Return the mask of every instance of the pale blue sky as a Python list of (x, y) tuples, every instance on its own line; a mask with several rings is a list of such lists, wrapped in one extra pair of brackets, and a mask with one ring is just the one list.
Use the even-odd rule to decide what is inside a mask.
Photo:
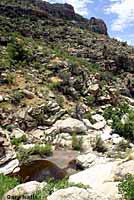
[(82, 15), (87, 18), (89, 18), (93, 16), (98, 18), (102, 18), (106, 23), (108, 27), (108, 31), (110, 36), (116, 38), (120, 40), (127, 41), (128, 43), (129, 44), (134, 45), (134, 0), (45, 0), (51, 3), (68, 3), (73, 5), (75, 9), (76, 12)]

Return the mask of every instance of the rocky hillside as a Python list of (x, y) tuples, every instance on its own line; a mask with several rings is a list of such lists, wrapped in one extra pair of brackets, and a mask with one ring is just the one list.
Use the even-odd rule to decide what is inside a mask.
[[(0, 126), (0, 173), (13, 177), (20, 176), (22, 184), (11, 190), (18, 183), (14, 182), (13, 187), (5, 181), (10, 182), (12, 178), (6, 176), (0, 175), (0, 180), (1, 186), (4, 182), (11, 187), (4, 186), (0, 195), (0, 199), (5, 194), (4, 198), (6, 199), (8, 195), (17, 195), (19, 199), (24, 194), (35, 194), (38, 188), (45, 188), (39, 200), (46, 198), (50, 200), (58, 199), (75, 200), (77, 196), (80, 196), (80, 200), (115, 199), (122, 199), (122, 195), (118, 195), (118, 183), (129, 173), (134, 174), (133, 161), (134, 141), (134, 48), (125, 43), (109, 37), (106, 25), (104, 21), (93, 17), (89, 20), (75, 13), (74, 9), (71, 5), (65, 4), (52, 4), (39, 0), (1, 0), (0, 5)], [(29, 191), (26, 186), (30, 184), (33, 190)], [(17, 192), (18, 188), (23, 191), (21, 194)], [(50, 178), (54, 178), (56, 180), (51, 182)]]

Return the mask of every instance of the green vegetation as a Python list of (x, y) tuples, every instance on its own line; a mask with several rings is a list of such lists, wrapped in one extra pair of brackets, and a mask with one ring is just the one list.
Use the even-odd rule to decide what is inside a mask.
[(25, 149), (22, 147), (21, 146), (18, 150), (17, 158), (18, 156), (18, 158), (22, 163), (27, 161), (30, 155), (33, 155), (38, 154), (42, 156), (48, 156), (52, 155), (52, 148), (51, 144), (39, 145), (41, 144), (36, 144), (32, 147), (27, 149)]
[(89, 106), (93, 106), (93, 104), (95, 101), (95, 97), (90, 95), (91, 96), (87, 96), (86, 99), (87, 103)]
[[(121, 136), (122, 136), (127, 139), (133, 140), (134, 138), (134, 111), (129, 109), (128, 105), (126, 104), (119, 104), (121, 105), (117, 105), (119, 106), (114, 108), (115, 107), (109, 106), (109, 107), (105, 109), (104, 114), (103, 114), (106, 120), (111, 119), (112, 121), (112, 127), (115, 131), (115, 132)], [(125, 116), (124, 122), (123, 123), (122, 118)]]
[(115, 108), (111, 106), (107, 107), (105, 110), (103, 115), (106, 120), (110, 119), (114, 119), (116, 117), (120, 118), (125, 114), (129, 112), (129, 108), (128, 104), (124, 103), (120, 103), (120, 104), (115, 107)]
[(27, 139), (26, 135), (21, 136), (23, 137), (17, 138), (13, 137), (11, 140), (11, 144), (16, 146), (17, 147), (22, 143), (27, 141)]
[(68, 53), (65, 49), (61, 49), (61, 47), (60, 46), (56, 46), (55, 48), (54, 46), (52, 53), (53, 53), (57, 56), (67, 60), (71, 63), (77, 66), (82, 66), (87, 68), (89, 72), (96, 73), (100, 71), (101, 71), (101, 69), (98, 64), (90, 63), (84, 59), (83, 58), (79, 58), (75, 56), (70, 55), (69, 52)]
[(11, 95), (12, 99), (11, 97), (11, 103), (15, 105), (19, 105), (21, 102), (21, 101), (24, 97), (24, 93), (20, 90), (16, 90), (12, 91), (12, 97)]
[(9, 85), (15, 84), (16, 80), (15, 79), (15, 74), (11, 72), (9, 72), (8, 74), (7, 72), (7, 77), (6, 78)]
[(118, 143), (116, 147), (116, 150), (119, 152), (126, 152), (127, 150), (130, 146), (129, 147), (129, 142), (128, 141), (124, 141), (124, 139)]
[[(65, 189), (66, 188), (75, 186), (76, 187), (87, 189), (89, 187), (82, 184), (79, 184), (69, 183), (67, 178), (63, 178), (65, 179), (55, 181), (57, 180), (49, 179), (47, 182), (47, 184), (42, 191), (39, 191), (34, 194), (34, 195), (36, 198), (36, 200), (43, 200), (53, 193), (54, 192), (61, 189)], [(3, 195), (7, 192), (15, 187), (20, 184), (18, 180), (18, 179), (10, 177), (0, 174), (0, 182), (1, 186), (0, 193), (0, 199), (2, 199)]]
[(127, 177), (123, 180), (122, 181), (118, 186), (119, 190), (119, 191), (123, 196), (125, 199), (126, 200), (134, 200), (134, 176), (132, 175), (127, 175)]
[(83, 138), (82, 137), (78, 138), (79, 137), (75, 134), (77, 133), (73, 133), (72, 138), (72, 146), (73, 150), (82, 151)]
[(19, 181), (15, 178), (13, 178), (0, 174), (0, 199), (2, 199), (3, 195), (11, 189), (18, 185), (19, 183)]
[[(0, 61), (1, 67), (5, 68), (6, 69), (11, 69), (20, 65), (24, 62), (25, 64), (27, 63), (29, 58), (31, 55), (31, 51), (27, 48), (26, 47), (26, 40), (28, 39), (24, 39), (19, 33), (15, 32), (14, 33), (10, 33), (10, 38), (7, 43), (6, 47), (2, 49), (0, 47), (0, 54), (1, 52)], [(12, 80), (10, 76), (9, 78), (9, 81)], [(7, 34), (6, 32), (5, 36)]]
[(47, 185), (44, 187), (43, 191), (40, 192), (40, 191), (36, 193), (36, 200), (45, 200), (43, 199), (50, 195), (54, 192), (61, 189), (65, 189), (66, 188), (75, 186), (76, 187), (87, 189), (88, 187), (82, 184), (79, 184), (69, 183), (67, 178), (62, 179), (64, 180), (56, 181), (52, 179), (48, 180)]
[(50, 90), (54, 90), (59, 88), (61, 84), (61, 82), (57, 81), (55, 82), (49, 83), (48, 86)]
[(97, 136), (96, 139), (95, 143), (93, 145), (93, 150), (98, 152), (102, 152), (103, 153), (107, 151), (107, 149), (104, 142), (103, 141), (100, 136)]

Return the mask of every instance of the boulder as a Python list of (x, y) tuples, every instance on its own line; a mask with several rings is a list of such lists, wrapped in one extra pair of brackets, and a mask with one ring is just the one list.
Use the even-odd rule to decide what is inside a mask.
[(8, 162), (3, 164), (2, 167), (0, 164), (0, 174), (4, 174), (5, 175), (13, 173), (17, 171), (19, 171), (20, 168), (18, 167), (19, 165), (19, 161), (16, 159), (12, 159), (14, 160), (8, 161)]
[(29, 99), (33, 99), (34, 97), (34, 93), (28, 90), (24, 89), (23, 92), (25, 96)]
[(114, 173), (113, 177), (118, 181), (124, 178), (127, 174), (131, 174), (134, 175), (134, 160), (130, 160), (121, 164), (116, 168), (113, 170), (113, 175)]
[(44, 137), (44, 131), (39, 129), (37, 129), (32, 131), (31, 130), (30, 134), (32, 137), (33, 138), (39, 140)]
[(11, 137), (15, 137), (16, 139), (23, 138), (21, 137), (26, 136), (25, 132), (22, 130), (18, 128), (14, 129), (13, 130), (11, 136)]
[(85, 169), (89, 168), (97, 164), (101, 164), (106, 163), (111, 160), (103, 156), (100, 156), (96, 154), (93, 152), (90, 153), (87, 153), (79, 155), (76, 159), (76, 163), (79, 167), (80, 166)]
[(97, 157), (96, 155), (91, 153), (87, 153), (87, 154), (80, 155), (76, 158), (76, 162), (78, 166), (80, 166), (85, 169), (91, 167), (93, 164), (94, 166), (95, 161)]
[(94, 96), (96, 96), (99, 90), (99, 84), (93, 84), (89, 86), (88, 91)]
[(116, 167), (117, 167), (118, 161), (109, 162), (108, 160), (108, 162), (101, 164), (97, 164), (91, 167), (90, 168), (73, 175), (72, 174), (69, 178), (69, 182), (78, 183), (82, 183), (82, 184), (90, 186), (94, 191), (97, 191), (97, 194), (104, 194), (104, 196), (108, 198), (115, 199), (117, 200), (120, 196), (119, 194), (118, 196), (118, 190), (117, 183), (113, 182), (112, 181), (110, 185), (108, 181), (109, 180), (111, 179), (112, 170)]
[(106, 121), (103, 116), (99, 114), (96, 114), (92, 116), (92, 119), (96, 122), (92, 125), (92, 129), (93, 128), (97, 130), (104, 129), (106, 125)]
[(11, 197), (14, 197), (12, 196), (17, 197), (14, 199), (30, 199), (30, 196), (32, 199), (32, 196), (31, 195), (39, 191), (43, 190), (43, 189), (46, 185), (46, 183), (45, 182), (41, 183), (40, 183), (36, 181), (29, 181), (31, 182), (24, 183), (19, 185), (7, 192), (4, 196), (3, 200), (8, 200), (10, 196)]
[(121, 142), (126, 142), (126, 141), (123, 137), (119, 137), (117, 138), (112, 138), (113, 145), (114, 144), (119, 144)]
[(53, 126), (53, 127), (45, 131), (46, 134), (49, 134), (53, 132), (58, 133), (69, 133), (71, 134), (75, 132), (76, 133), (85, 133), (87, 130), (87, 128), (82, 121), (79, 120), (74, 118), (69, 117), (63, 120), (58, 120)]
[(108, 199), (101, 195), (97, 195), (96, 193), (89, 189), (89, 190), (81, 188), (75, 187), (70, 187), (68, 188), (59, 190), (53, 193), (51, 193), (53, 194), (49, 196), (48, 195), (47, 200), (77, 200), (75, 199), (80, 200), (108, 200)]
[(99, 114), (94, 114), (96, 115), (92, 115), (92, 119), (96, 121), (97, 122), (104, 121), (105, 120), (103, 116)]
[(102, 121), (98, 122), (94, 124), (93, 125), (92, 127), (97, 130), (103, 129), (105, 127), (106, 123), (106, 121)]
[(0, 96), (0, 102), (3, 102), (4, 100), (3, 96), (1, 94)]

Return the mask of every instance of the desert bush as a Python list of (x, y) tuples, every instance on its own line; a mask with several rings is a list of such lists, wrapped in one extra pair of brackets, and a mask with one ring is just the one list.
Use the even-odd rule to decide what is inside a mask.
[(72, 138), (72, 146), (73, 150), (81, 151), (82, 149), (83, 138), (82, 137), (78, 138), (76, 134), (77, 133), (73, 133)]
[(36, 198), (36, 200), (44, 200), (44, 198), (48, 198), (46, 197), (50, 195), (54, 192), (58, 190), (63, 189), (70, 187), (77, 187), (81, 188), (86, 189), (89, 187), (82, 184), (69, 183), (67, 178), (64, 178), (64, 179), (56, 181), (52, 179), (48, 180), (47, 184), (41, 192), (40, 191), (35, 194)]
[(24, 93), (23, 92), (19, 90), (15, 90), (15, 92), (14, 90), (11, 96), (12, 98), (11, 99), (11, 103), (15, 105), (21, 104), (20, 103), (21, 101), (24, 97)]
[(27, 139), (26, 135), (21, 136), (23, 137), (17, 138), (13, 137), (11, 140), (11, 144), (16, 146), (17, 148), (22, 142), (26, 142), (27, 140)]
[(95, 101), (95, 97), (91, 95), (89, 96), (87, 96), (86, 99), (87, 103), (89, 106), (93, 106), (93, 105)]
[(134, 200), (134, 176), (129, 174), (130, 175), (126, 175), (128, 176), (123, 180), (122, 181), (118, 186), (119, 190), (119, 191), (123, 196), (125, 199), (126, 200)]
[[(122, 136), (127, 139), (132, 140), (134, 139), (134, 111), (129, 109), (128, 105), (125, 103), (118, 105), (118, 107), (112, 108), (114, 107), (110, 106), (107, 108), (105, 110), (103, 114), (103, 115), (106, 120), (111, 119), (112, 121), (112, 128), (114, 129), (114, 133), (115, 132), (121, 136)], [(126, 115), (126, 119), (125, 122), (122, 122), (122, 118), (125, 114)]]
[(16, 80), (15, 75), (15, 73), (10, 72), (8, 73), (7, 74), (6, 79), (8, 84), (10, 85), (15, 84)]
[(27, 149), (25, 149), (22, 147), (21, 146), (18, 150), (17, 156), (19, 160), (23, 163), (25, 163), (28, 159), (30, 155), (33, 155), (38, 154), (42, 156), (44, 156), (42, 155), (48, 156), (52, 155), (52, 148), (51, 144), (39, 145), (41, 144), (38, 144), (34, 145), (34, 146)]
[(18, 185), (19, 183), (19, 181), (15, 178), (13, 178), (0, 174), (0, 199), (2, 199), (3, 195), (11, 189)]
[(105, 143), (103, 141), (100, 136), (96, 136), (96, 140), (94, 144), (93, 145), (93, 150), (98, 152), (102, 152), (103, 153), (107, 151), (107, 149)]

